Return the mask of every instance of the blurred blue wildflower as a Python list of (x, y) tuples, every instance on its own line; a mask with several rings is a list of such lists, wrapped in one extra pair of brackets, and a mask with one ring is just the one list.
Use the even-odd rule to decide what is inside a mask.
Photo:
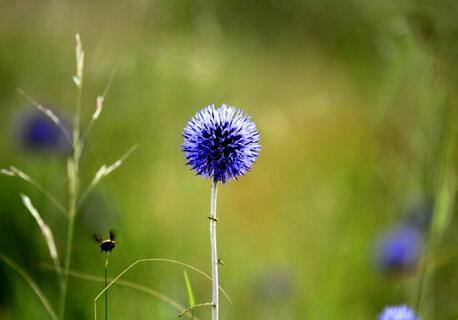
[(412, 309), (405, 305), (401, 305), (399, 306), (389, 306), (384, 309), (382, 313), (378, 316), (378, 320), (418, 320), (418, 319), (415, 313)]
[(402, 225), (383, 234), (382, 237), (377, 244), (377, 262), (383, 271), (388, 272), (399, 272), (411, 270), (417, 265), (423, 248), (423, 234), (415, 227), (407, 225)]
[[(19, 142), (26, 150), (35, 151), (39, 151), (57, 153), (67, 153), (71, 151), (71, 145), (61, 130), (54, 122), (41, 112), (37, 110), (35, 111), (25, 113), (21, 118), (17, 129), (16, 130)], [(68, 128), (68, 124), (64, 121), (62, 125)]]
[(214, 105), (210, 105), (199, 111), (196, 114), (188, 123), (184, 129), (183, 134), (184, 142), (182, 146), (188, 165), (199, 175), (219, 181), (224, 182), (238, 177), (248, 172), (258, 156), (260, 151), (259, 138), (259, 134), (255, 124), (243, 111), (223, 104), (218, 110)]

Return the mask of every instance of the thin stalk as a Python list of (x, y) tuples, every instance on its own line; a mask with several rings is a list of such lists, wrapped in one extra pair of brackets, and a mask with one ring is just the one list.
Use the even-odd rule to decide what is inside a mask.
[[(171, 307), (180, 312), (186, 308), (186, 307), (180, 304), (176, 301), (169, 297), (151, 288), (132, 282), (123, 280), (119, 280), (114, 284), (124, 287), (136, 290), (147, 294), (154, 297), (170, 306)], [(104, 283), (104, 278), (85, 273), (69, 270), (69, 276), (84, 280)], [(192, 318), (190, 314), (186, 314), (185, 316), (191, 319)], [(199, 320), (199, 318), (194, 315), (194, 320)], [(112, 281), (114, 279), (108, 278), (108, 281)]]
[(219, 320), (219, 291), (218, 266), (217, 243), (216, 231), (217, 215), (216, 209), (217, 207), (217, 180), (212, 181), (211, 193), (210, 214), (209, 218), (210, 222), (209, 226), (210, 232), (211, 259), (211, 265), (212, 287), (212, 320)]
[[(77, 213), (77, 207), (79, 184), (79, 162), (80, 158), (79, 149), (79, 130), (74, 130), (73, 155), (69, 162), (68, 174), (69, 176), (69, 201), (68, 224), (66, 246), (64, 269), (64, 283), (60, 301), (60, 319), (63, 320), (65, 315), (65, 308), (68, 285), (68, 271), (71, 265), (71, 258), (72, 252), (75, 217)], [(75, 125), (79, 123), (75, 115)], [(76, 100), (80, 102), (80, 99)]]
[[(179, 265), (194, 271), (200, 274), (206, 278), (211, 281), (212, 279), (210, 275), (199, 269), (193, 266), (176, 260), (159, 258), (149, 258), (145, 259), (141, 259), (137, 260), (131, 264), (127, 267), (112, 280), (108, 284), (94, 299), (94, 319), (97, 320), (97, 302), (100, 297), (113, 285), (117, 283), (126, 273), (137, 265), (141, 263), (150, 262), (164, 262)], [(233, 303), (231, 298), (229, 296), (224, 290), (223, 288), (219, 287), (219, 289), (231, 304)]]
[(82, 51), (80, 39), (78, 33), (76, 36), (76, 66), (77, 64), (76, 73), (79, 80), (76, 86), (77, 87), (75, 109), (73, 124), (73, 132), (72, 141), (73, 151), (72, 156), (68, 161), (68, 196), (69, 202), (67, 238), (66, 247), (64, 269), (64, 276), (63, 287), (60, 298), (60, 319), (64, 320), (68, 286), (68, 271), (70, 270), (71, 262), (73, 239), (75, 218), (77, 214), (77, 207), (79, 192), (79, 169), (81, 152), (80, 129), (81, 99), (82, 100), (83, 73), (84, 59), (84, 51)]
[(72, 141), (71, 137), (69, 133), (56, 114), (49, 109), (45, 107), (39, 103), (21, 89), (18, 88), (17, 91), (20, 94), (27, 100), (31, 103), (41, 112), (56, 124), (56, 126), (60, 129), (68, 143), (71, 143)]
[(21, 194), (22, 201), (24, 205), (36, 221), (37, 224), (40, 230), (47, 245), (50, 256), (53, 262), (56, 274), (60, 289), (62, 289), (62, 280), (63, 282), (62, 271), (60, 266), (60, 262), (58, 257), (58, 253), (54, 239), (53, 233), (47, 224), (43, 220), (39, 212), (34, 206), (31, 201), (29, 197), (23, 194)]
[(66, 210), (60, 201), (52, 194), (41, 184), (39, 182), (23, 171), (11, 165), (8, 169), (3, 169), (1, 173), (14, 177), (18, 177), (23, 180), (29, 183), (33, 186), (44, 195), (53, 203), (60, 213), (62, 213), (66, 218), (67, 212)]
[[(107, 288), (108, 284), (108, 278), (107, 274), (108, 272), (109, 256), (109, 252), (106, 253), (105, 270), (105, 279), (104, 277), (105, 283), (105, 288)], [(105, 293), (105, 320), (108, 320), (108, 290), (106, 290)]]
[[(96, 174), (88, 187), (82, 192), (77, 204), (77, 208), (79, 208), (93, 190), (98, 183), (107, 176), (122, 165), (125, 160), (138, 148), (138, 145), (134, 145), (120, 158), (115, 162), (109, 166), (103, 165)], [(99, 174), (100, 172), (103, 172), (99, 175)]]
[(64, 285), (64, 275), (58, 258), (56, 258), (52, 257), (54, 268), (56, 274), (59, 287), (59, 288), (62, 292)]
[(113, 80), (116, 73), (116, 69), (114, 69), (102, 94), (103, 95), (101, 95), (97, 97), (97, 101), (96, 110), (90, 120), (90, 121), (85, 130), (82, 136), (82, 140), (81, 144), (83, 149), (88, 136), (92, 129), (101, 112), (102, 112), (103, 105), (106, 95), (107, 95), (110, 88)]
[(51, 320), (56, 320), (58, 319), (52, 307), (48, 300), (39, 287), (33, 280), (29, 274), (14, 262), (14, 261), (0, 253), (0, 259), (6, 264), (18, 273), (27, 283), (32, 289), (46, 310)]
[(197, 308), (211, 306), (209, 307), (213, 307), (213, 303), (211, 302), (206, 303), (196, 304), (192, 306), (187, 308), (179, 315), (177, 316), (180, 317), (180, 318), (189, 312), (193, 313), (192, 312), (193, 310)]
[[(60, 297), (59, 319), (63, 320), (65, 315), (66, 298), (67, 294), (68, 284), (68, 271), (70, 267), (71, 261), (71, 255), (73, 238), (74, 228), (74, 213), (73, 216), (69, 216), (68, 228), (67, 231), (66, 250), (64, 266), (64, 275), (62, 289)], [(73, 208), (72, 210), (69, 210), (69, 213), (73, 211), (74, 212)]]
[(66, 211), (63, 205), (58, 201), (56, 197), (55, 197), (50, 193), (42, 186), (36, 181), (32, 179), (29, 182), (35, 187), (45, 196), (51, 201), (58, 210), (58, 212), (62, 214), (65, 218), (66, 216)]

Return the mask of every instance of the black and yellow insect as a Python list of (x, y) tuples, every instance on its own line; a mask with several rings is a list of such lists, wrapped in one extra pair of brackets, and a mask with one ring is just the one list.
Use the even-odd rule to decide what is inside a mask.
[(94, 234), (94, 237), (95, 239), (100, 245), (101, 252), (110, 252), (114, 249), (116, 245), (115, 238), (115, 234), (113, 231), (109, 231), (109, 239), (103, 240), (99, 234)]

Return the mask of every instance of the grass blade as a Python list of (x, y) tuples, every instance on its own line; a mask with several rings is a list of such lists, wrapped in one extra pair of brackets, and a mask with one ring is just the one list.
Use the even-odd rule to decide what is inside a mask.
[(66, 217), (66, 210), (56, 197), (46, 190), (40, 183), (24, 172), (13, 166), (11, 166), (7, 169), (1, 169), (0, 172), (2, 174), (11, 177), (17, 177), (29, 183), (37, 189), (51, 201), (62, 215)]
[[(167, 304), (176, 310), (181, 312), (185, 307), (166, 295), (146, 286), (129, 281), (123, 280), (118, 280), (115, 285), (124, 287), (136, 290), (150, 295)], [(75, 278), (94, 282), (98, 282), (102, 283), (105, 281), (103, 277), (100, 277), (85, 273), (69, 270), (68, 275)], [(113, 278), (108, 278), (109, 282), (113, 281)], [(194, 317), (195, 320), (199, 320), (200, 318)], [(187, 316), (190, 318), (192, 317), (189, 315)]]
[(38, 286), (33, 280), (27, 272), (17, 265), (14, 261), (0, 253), (0, 259), (7, 265), (17, 272), (29, 285), (37, 296), (49, 315), (52, 320), (58, 320), (57, 316), (46, 297), (45, 296)]
[(194, 307), (195, 305), (195, 299), (193, 291), (189, 277), (187, 272), (185, 269), (184, 274), (184, 279), (187, 292), (188, 299), (188, 303), (189, 307)]
[[(120, 273), (95, 297), (94, 302), (94, 319), (97, 320), (97, 301), (105, 292), (107, 290), (118, 281), (125, 274), (130, 270), (140, 263), (151, 262), (161, 262), (170, 263), (182, 266), (194, 271), (200, 274), (206, 278), (211, 281), (211, 277), (203, 271), (193, 266), (176, 260), (160, 258), (148, 258), (146, 259), (141, 259), (137, 260), (127, 267)], [(228, 300), (232, 304), (232, 299), (228, 295), (220, 286), (219, 289)]]

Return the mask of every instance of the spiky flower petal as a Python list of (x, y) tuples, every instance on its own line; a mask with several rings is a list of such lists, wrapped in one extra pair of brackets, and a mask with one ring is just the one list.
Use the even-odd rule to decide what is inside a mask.
[(188, 164), (197, 174), (207, 178), (211, 178), (218, 182), (225, 182), (238, 177), (247, 173), (257, 158), (260, 150), (259, 139), (259, 134), (255, 124), (243, 111), (223, 104), (220, 108), (210, 105), (199, 111), (196, 114), (188, 123), (183, 131), (184, 142), (182, 146)]

